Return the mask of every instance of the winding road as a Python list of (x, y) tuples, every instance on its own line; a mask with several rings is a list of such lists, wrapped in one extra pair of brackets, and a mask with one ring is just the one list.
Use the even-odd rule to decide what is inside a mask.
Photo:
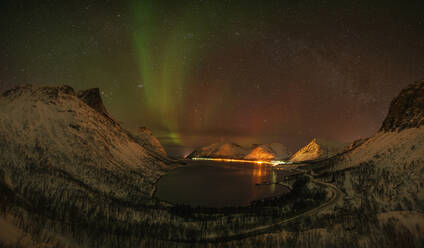
[(249, 237), (267, 233), (272, 232), (275, 228), (280, 226), (289, 224), (298, 220), (306, 216), (312, 216), (336, 203), (342, 196), (342, 192), (335, 186), (331, 184), (318, 181), (319, 180), (312, 179), (312, 182), (321, 187), (324, 187), (330, 195), (330, 199), (324, 203), (314, 208), (295, 216), (288, 218), (282, 220), (276, 223), (256, 227), (242, 232), (224, 237), (212, 237), (210, 236), (204, 239), (197, 241), (203, 243), (213, 243), (230, 241)]

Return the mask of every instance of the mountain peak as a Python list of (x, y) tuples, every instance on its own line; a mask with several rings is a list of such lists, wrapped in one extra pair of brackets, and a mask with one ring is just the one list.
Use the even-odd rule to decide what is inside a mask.
[(77, 93), (77, 97), (82, 101), (88, 105), (90, 107), (110, 120), (113, 124), (118, 125), (120, 123), (113, 118), (111, 116), (106, 109), (102, 100), (99, 88), (90, 88), (92, 89), (82, 90)]
[(320, 159), (326, 157), (332, 156), (343, 150), (346, 145), (341, 143), (326, 140), (318, 138), (313, 138), (307, 145), (303, 147), (290, 158), (291, 161), (303, 161)]
[(222, 142), (214, 143), (212, 144), (207, 146), (196, 149), (189, 155), (188, 154), (188, 158), (200, 157), (215, 158), (243, 158), (248, 152), (249, 151), (238, 144), (228, 141), (220, 141)]
[(289, 153), (287, 149), (283, 144), (277, 143), (273, 143), (269, 144), (265, 144), (259, 145), (253, 148), (253, 149), (249, 154), (244, 157), (246, 159), (261, 160), (263, 159), (267, 160), (280, 159), (285, 159), (289, 157)]
[(89, 106), (98, 112), (105, 115), (109, 115), (104, 105), (101, 97), (99, 88), (92, 88), (85, 90), (79, 91), (77, 95), (79, 99), (80, 99), (84, 102)]
[(153, 135), (153, 132), (149, 129), (146, 127), (139, 127), (137, 131), (140, 133), (144, 133), (149, 135)]
[(391, 103), (388, 114), (381, 127), (379, 131), (390, 132), (396, 131), (399, 132), (405, 129), (412, 128), (417, 128), (424, 125), (424, 80), (411, 84), (400, 93)]
[(148, 150), (158, 154), (166, 158), (168, 156), (167, 153), (164, 148), (156, 137), (154, 137), (152, 131), (146, 127), (139, 127), (133, 132), (131, 132), (131, 134), (137, 143), (138, 143)]

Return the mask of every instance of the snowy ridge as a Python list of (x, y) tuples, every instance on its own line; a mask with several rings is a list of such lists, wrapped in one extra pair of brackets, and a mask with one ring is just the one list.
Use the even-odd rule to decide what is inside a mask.
[(329, 141), (321, 139), (314, 138), (310, 143), (303, 147), (290, 158), (290, 162), (291, 161), (295, 162), (300, 161), (317, 160), (318, 159), (331, 157), (344, 150), (346, 146), (345, 144)]
[(216, 143), (206, 146), (207, 147), (202, 147), (195, 150), (189, 155), (188, 154), (187, 158), (202, 158), (200, 157), (207, 158), (231, 158), (240, 159), (247, 155), (249, 151), (245, 148), (235, 143), (229, 142), (218, 142), (220, 143)]
[(366, 162), (371, 160), (375, 162), (376, 165), (381, 167), (390, 166), (392, 167), (401, 166), (406, 163), (422, 160), (424, 159), (424, 127), (412, 128), (406, 129), (399, 133), (395, 132), (380, 132), (352, 150), (343, 155), (340, 162), (338, 164), (338, 168), (341, 169), (358, 165), (361, 163)]

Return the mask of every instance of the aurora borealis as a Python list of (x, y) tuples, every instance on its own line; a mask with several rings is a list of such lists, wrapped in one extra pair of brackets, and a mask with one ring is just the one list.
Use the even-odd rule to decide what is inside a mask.
[(201, 1), (105, 1), (2, 1), (2, 14), (0, 46), (0, 91), (20, 83), (45, 84), (67, 84), (78, 89), (100, 87), (108, 111), (127, 126), (148, 126), (168, 149), (184, 151), (184, 147), (192, 147), (227, 138), (244, 144), (251, 143), (282, 142), (294, 150), (315, 136), (345, 142), (369, 136), (377, 131), (387, 112), (390, 100), (409, 83), (424, 78), (424, 21), (422, 1), (408, 1), (408, 5), (393, 1), (314, 1), (310, 0), (292, 1)]
[(188, 25), (186, 24), (191, 16), (183, 13), (183, 19), (172, 20), (175, 26), (171, 29), (166, 30), (162, 25), (161, 20), (157, 15), (157, 7), (154, 6), (153, 1), (134, 1), (132, 7), (136, 30), (134, 33), (135, 46), (137, 50), (137, 55), (141, 81), (138, 87), (143, 89), (143, 98), (150, 115), (169, 131), (168, 136), (172, 142), (179, 143), (179, 131), (180, 127), (179, 118), (181, 114), (181, 110), (185, 107), (184, 102), (185, 91), (190, 81), (188, 77), (193, 67), (193, 53), (196, 51), (194, 39), (195, 20), (190, 21)]

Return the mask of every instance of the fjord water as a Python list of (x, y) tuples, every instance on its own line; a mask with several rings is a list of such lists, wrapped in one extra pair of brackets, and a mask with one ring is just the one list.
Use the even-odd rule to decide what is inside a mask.
[[(281, 179), (284, 175), (284, 171), (276, 171), (268, 166), (252, 164), (244, 164), (204, 161), (191, 161), (187, 166), (170, 171), (158, 181), (155, 196), (160, 199), (174, 203), (185, 204), (193, 206), (223, 207), (228, 206), (245, 206), (255, 200), (279, 195), (288, 192), (287, 188), (281, 185), (275, 184), (271, 184), (282, 180)], [(262, 183), (272, 183), (267, 185), (256, 185)]]

